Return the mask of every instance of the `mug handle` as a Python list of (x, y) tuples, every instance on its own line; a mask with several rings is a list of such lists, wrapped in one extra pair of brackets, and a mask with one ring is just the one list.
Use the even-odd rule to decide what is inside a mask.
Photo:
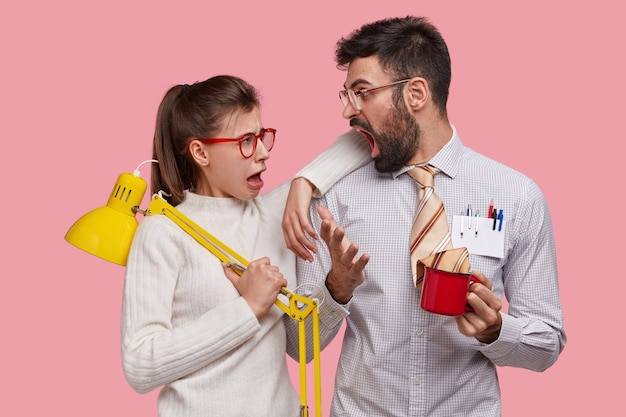
[[(470, 305), (466, 303), (465, 308), (465, 312), (474, 312), (474, 310)], [(481, 282), (477, 280), (472, 280), (471, 278), (469, 283), (468, 290), (470, 286), (475, 283), (477, 284), (481, 284)]]

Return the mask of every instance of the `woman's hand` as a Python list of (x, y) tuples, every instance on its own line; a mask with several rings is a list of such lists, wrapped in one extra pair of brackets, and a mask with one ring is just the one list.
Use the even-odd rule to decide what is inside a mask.
[(273, 305), (282, 287), (287, 286), (287, 281), (277, 266), (271, 265), (269, 258), (265, 257), (251, 262), (241, 276), (226, 264), (222, 264), (227, 278), (231, 281), (240, 294), (246, 301), (258, 319), (267, 314)]
[(304, 260), (313, 261), (313, 256), (310, 254), (316, 252), (316, 247), (306, 234), (316, 240), (319, 238), (309, 219), (309, 207), (311, 200), (314, 187), (309, 181), (304, 178), (296, 178), (291, 183), (290, 189), (288, 194), (283, 217), (282, 225), (285, 243), (287, 248)]

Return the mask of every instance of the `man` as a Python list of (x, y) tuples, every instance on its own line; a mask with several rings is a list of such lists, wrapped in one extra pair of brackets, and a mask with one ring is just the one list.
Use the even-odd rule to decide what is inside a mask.
[[(315, 247), (289, 226), (294, 210), (288, 204), (283, 223), (288, 247), (314, 262), (298, 261), (299, 284), (311, 284), (311, 295), (321, 299), (321, 329), (324, 347), (335, 336), (344, 318), (347, 324), (338, 366), (331, 416), (443, 416), (500, 416), (501, 404), (496, 366), (514, 366), (541, 372), (555, 363), (566, 342), (558, 289), (555, 249), (550, 216), (543, 194), (535, 183), (524, 175), (465, 147), (447, 117), (446, 106), (451, 75), (449, 51), (438, 30), (425, 19), (410, 16), (368, 23), (337, 43), (336, 60), (339, 67), (348, 70), (343, 91), (339, 93), (344, 104), (343, 117), (370, 142), (373, 161), (347, 176), (311, 205), (311, 216), (315, 229), (324, 224), (321, 234), (328, 246), (317, 240)], [(500, 250), (486, 255), (470, 251), (470, 263), (475, 284), (471, 284), (466, 301), (474, 310), (455, 317), (432, 314), (419, 308), (421, 288), (414, 285), (409, 246), (420, 186), (407, 172), (417, 165), (427, 165), (435, 169), (434, 191), (443, 202), (450, 227), (454, 217), (471, 207), (487, 209), (492, 199), (503, 213), (503, 241), (490, 244)], [(359, 243), (361, 252), (369, 255), (369, 264), (357, 259), (355, 245), (341, 247), (343, 237)], [(501, 312), (503, 295), (509, 302), (508, 312)], [(301, 187), (305, 179), (295, 180), (292, 187)], [(315, 231), (303, 226), (313, 236)]]

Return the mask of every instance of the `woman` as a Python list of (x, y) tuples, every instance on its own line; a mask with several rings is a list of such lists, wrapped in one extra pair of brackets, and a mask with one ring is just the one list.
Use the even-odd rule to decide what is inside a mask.
[[(287, 373), (285, 324), (290, 321), (274, 303), (281, 287), (295, 288), (295, 256), (284, 247), (281, 225), (288, 184), (260, 197), (262, 179), (275, 137), (275, 130), (264, 127), (261, 121), (258, 92), (243, 80), (230, 76), (217, 76), (196, 84), (171, 87), (159, 106), (152, 155), (160, 162), (152, 172), (152, 193), (163, 191), (170, 203), (243, 257), (252, 261), (240, 279), (230, 281), (233, 274), (214, 256), (165, 216), (144, 217), (135, 236), (126, 268), (122, 324), (122, 348), (124, 373), (131, 386), (141, 394), (162, 386), (158, 401), (159, 416), (298, 416), (300, 403)], [(356, 138), (338, 141), (316, 160), (322, 183), (326, 187), (369, 159), (368, 148), (355, 144)], [(297, 357), (296, 348), (290, 355)]]

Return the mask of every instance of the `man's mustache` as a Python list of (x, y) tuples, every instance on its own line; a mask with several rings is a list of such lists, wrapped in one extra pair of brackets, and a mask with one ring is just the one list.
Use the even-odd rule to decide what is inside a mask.
[(371, 131), (371, 128), (367, 122), (352, 118), (349, 123), (351, 127), (359, 127), (368, 131)]

